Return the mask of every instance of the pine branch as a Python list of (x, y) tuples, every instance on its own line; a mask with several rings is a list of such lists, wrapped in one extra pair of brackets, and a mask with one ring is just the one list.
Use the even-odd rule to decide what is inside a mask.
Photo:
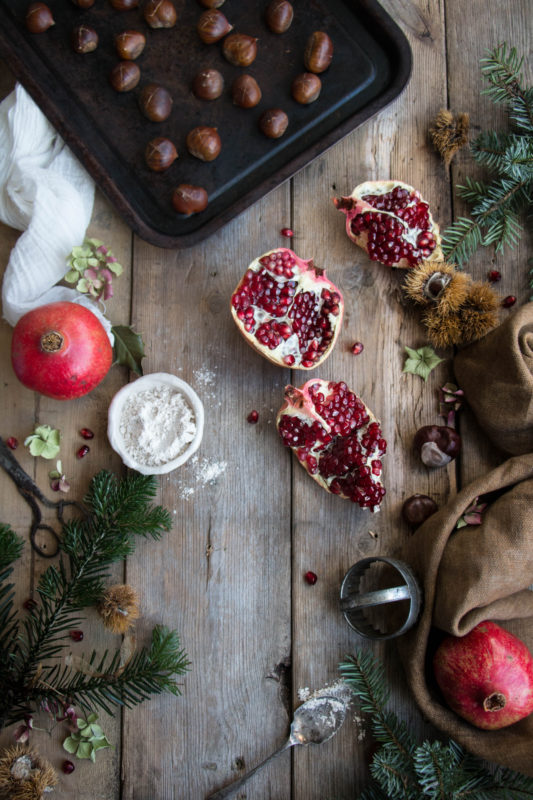
[(482, 243), (483, 237), (481, 226), (477, 221), (465, 217), (461, 217), (447, 228), (442, 245), (442, 249), (445, 256), (446, 260), (456, 263), (460, 266), (465, 263)]
[(519, 57), (514, 46), (507, 54), (507, 43), (502, 43), (492, 51), (488, 51), (488, 56), (481, 60), (481, 71), (490, 85), (481, 93), (488, 95), (495, 103), (508, 102), (516, 97), (522, 77), (520, 72), (523, 62), (523, 57)]
[[(0, 523), (0, 585), (4, 579), (1, 575), (6, 575), (5, 570), (21, 556), (23, 548), (23, 540), (12, 529), (9, 525)], [(10, 574), (11, 570), (7, 573)]]

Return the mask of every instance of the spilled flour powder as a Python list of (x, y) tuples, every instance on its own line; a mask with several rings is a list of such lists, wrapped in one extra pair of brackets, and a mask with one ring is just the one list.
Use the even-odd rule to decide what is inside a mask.
[(128, 452), (137, 463), (152, 466), (164, 464), (176, 458), (183, 453), (196, 434), (196, 422), (193, 410), (183, 395), (167, 386), (161, 385), (134, 394), (128, 398), (124, 404), (119, 424), (125, 447)]
[[(354, 699), (352, 692), (349, 686), (342, 678), (330, 685), (327, 684), (322, 688), (312, 691), (307, 687), (299, 688), (297, 693), (300, 701), (311, 701), (326, 696), (334, 697), (345, 704), (347, 711), (349, 710)], [(365, 738), (366, 732), (363, 727), (363, 720), (357, 713), (353, 713), (353, 720), (358, 729), (357, 736), (358, 741), (362, 741)]]
[(192, 497), (197, 489), (210, 485), (214, 485), (219, 477), (223, 475), (227, 468), (227, 461), (212, 461), (205, 458), (200, 459), (199, 456), (194, 456), (189, 464), (192, 469), (192, 478), (195, 485), (185, 485), (181, 481), (178, 489), (180, 498), (187, 500)]

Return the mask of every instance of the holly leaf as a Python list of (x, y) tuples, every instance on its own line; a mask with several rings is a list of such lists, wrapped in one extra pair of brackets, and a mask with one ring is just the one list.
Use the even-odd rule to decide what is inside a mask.
[(134, 332), (131, 326), (122, 326), (113, 326), (111, 330), (115, 338), (114, 350), (115, 364), (124, 365), (137, 374), (143, 376), (143, 371), (141, 361), (145, 356), (144, 347), (144, 343), (141, 335)]
[(425, 382), (428, 376), (435, 367), (444, 360), (436, 355), (435, 351), (430, 346), (425, 346), (416, 350), (405, 346), (407, 357), (403, 369), (403, 373), (410, 373), (421, 376)]

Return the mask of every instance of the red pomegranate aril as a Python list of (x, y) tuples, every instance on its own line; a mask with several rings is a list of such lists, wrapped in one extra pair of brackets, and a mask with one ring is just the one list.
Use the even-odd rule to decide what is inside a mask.
[(12, 450), (18, 449), (17, 448), (19, 443), (17, 439), (13, 436), (10, 436), (6, 441), (7, 446)]
[(317, 580), (317, 576), (314, 572), (310, 571), (307, 571), (304, 576), (304, 577), (306, 581), (309, 585), (313, 585), (316, 584)]
[(69, 633), (70, 638), (75, 642), (79, 642), (83, 640), (84, 636), (83, 631), (79, 630), (70, 630)]
[(488, 276), (488, 280), (492, 283), (494, 283), (500, 281), (502, 276), (501, 275), (500, 271), (494, 269), (494, 270), (489, 271)]
[(502, 307), (506, 308), (510, 308), (511, 307), (515, 304), (517, 299), (515, 296), (509, 295), (504, 298), (501, 303)]
[(351, 350), (352, 354), (357, 355), (361, 353), (363, 351), (364, 347), (363, 343), (359, 342), (356, 342), (352, 345)]
[(77, 452), (77, 458), (80, 459), (84, 458), (90, 451), (90, 449), (88, 445), (83, 445)]
[(23, 602), (23, 608), (28, 611), (31, 611), (37, 607), (37, 602), (31, 598), (29, 598)]
[(94, 433), (93, 431), (85, 427), (80, 430), (80, 434), (84, 439), (89, 440), (93, 439), (94, 437)]
[(284, 237), (291, 238), (295, 235), (292, 229), (288, 228), (283, 228), (281, 231), (281, 235)]
[(65, 760), (62, 765), (62, 769), (63, 773), (67, 774), (71, 774), (75, 769), (75, 766), (73, 762), (69, 760)]
[(258, 423), (259, 415), (257, 411), (258, 410), (252, 410), (247, 417), (247, 421), (252, 424)]

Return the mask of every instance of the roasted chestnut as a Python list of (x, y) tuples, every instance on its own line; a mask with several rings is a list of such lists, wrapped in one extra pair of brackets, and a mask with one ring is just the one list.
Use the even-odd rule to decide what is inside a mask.
[(227, 36), (224, 40), (222, 48), (224, 57), (235, 66), (248, 66), (255, 60), (257, 53), (257, 39), (245, 34), (234, 33)]
[(126, 92), (131, 90), (137, 86), (139, 82), (141, 73), (139, 67), (134, 63), (130, 61), (120, 61), (112, 70), (110, 76), (110, 82), (114, 89), (119, 92)]
[(301, 104), (309, 104), (317, 100), (321, 92), (322, 84), (321, 79), (314, 73), (307, 72), (299, 75), (294, 79), (291, 88), (291, 92), (294, 99)]
[(190, 131), (186, 138), (186, 145), (190, 154), (203, 161), (209, 162), (217, 158), (221, 150), (221, 141), (216, 128), (205, 126), (198, 126)]
[(329, 66), (333, 57), (333, 44), (331, 39), (328, 34), (322, 31), (315, 31), (309, 38), (306, 45), (304, 53), (304, 65), (309, 72), (316, 73), (320, 73), (326, 70)]
[(196, 97), (205, 100), (212, 100), (218, 98), (222, 94), (224, 86), (224, 79), (221, 73), (215, 69), (204, 69), (197, 73), (193, 79), (192, 84), (192, 90)]
[(126, 60), (135, 60), (140, 56), (144, 49), (146, 42), (146, 38), (143, 33), (133, 30), (126, 30), (116, 35), (115, 40), (115, 47), (121, 59)]
[(172, 110), (173, 101), (169, 92), (163, 87), (157, 84), (147, 84), (141, 91), (139, 97), (139, 105), (142, 112), (146, 118), (154, 122), (160, 122), (165, 120), (169, 117)]
[(410, 525), (416, 527), (420, 525), (433, 514), (438, 510), (438, 506), (433, 499), (426, 495), (416, 493), (405, 500), (402, 507), (402, 515), (405, 521)]
[(284, 134), (287, 128), (289, 121), (287, 114), (282, 109), (268, 109), (260, 116), (258, 124), (263, 134), (269, 138), (279, 138)]
[(420, 455), (421, 459), (426, 466), (431, 467), (443, 467), (457, 457), (461, 449), (461, 438), (455, 429), (447, 426), (427, 425), (419, 429), (415, 435), (413, 443), (414, 448)]
[(206, 8), (218, 8), (222, 6), (225, 1), (226, 0), (199, 0), (200, 4)]
[(206, 190), (202, 187), (186, 184), (180, 184), (174, 191), (172, 198), (172, 204), (177, 212), (188, 215), (202, 211), (208, 206), (208, 196)]
[(139, 0), (110, 0), (111, 6), (116, 10), (121, 11), (125, 11), (133, 9), (139, 7)]
[(265, 14), (265, 21), (270, 30), (274, 33), (281, 34), (288, 30), (292, 22), (294, 13), (291, 3), (286, 0), (272, 0), (267, 7)]
[(217, 42), (229, 33), (233, 27), (228, 21), (224, 14), (216, 9), (210, 9), (203, 12), (200, 17), (197, 24), (197, 31), (200, 38), (205, 44), (211, 44)]
[(45, 31), (55, 24), (52, 13), (48, 6), (42, 2), (34, 2), (29, 5), (26, 13), (25, 20), (26, 26), (29, 32), (34, 33), (40, 33)]
[(76, 53), (83, 54), (89, 53), (95, 50), (98, 45), (98, 35), (95, 30), (85, 25), (80, 25), (73, 29), (71, 36), (71, 43), (73, 48)]
[(157, 137), (148, 143), (145, 150), (145, 160), (148, 167), (155, 172), (162, 172), (169, 168), (178, 156), (176, 148), (172, 141), (164, 137)]
[(251, 75), (243, 74), (236, 78), (232, 85), (232, 99), (234, 104), (242, 108), (251, 108), (256, 106), (260, 101), (262, 97), (262, 92), (256, 80)]
[(148, 0), (144, 7), (143, 12), (145, 20), (150, 27), (154, 29), (163, 28), (170, 28), (175, 25), (177, 18), (177, 12), (171, 0)]
[(87, 9), (93, 6), (95, 2), (95, 0), (72, 0), (72, 3), (80, 8), (85, 9)]

